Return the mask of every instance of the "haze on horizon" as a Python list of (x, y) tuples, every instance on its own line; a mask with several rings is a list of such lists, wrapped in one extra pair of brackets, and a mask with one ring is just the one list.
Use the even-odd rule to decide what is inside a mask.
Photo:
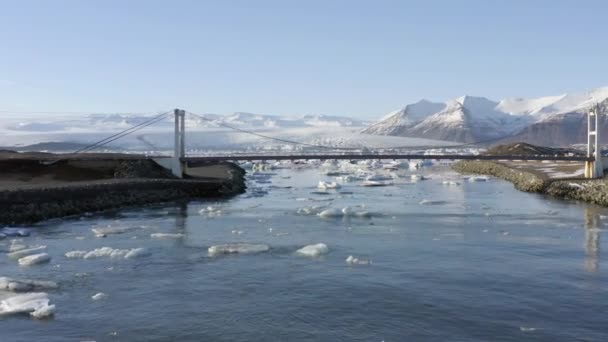
[(499, 99), (507, 97), (534, 97), (580, 91), (606, 85), (605, 61), (608, 49), (602, 42), (607, 31), (603, 16), (608, 9), (608, 2), (595, 0), (582, 1), (516, 0), (500, 2), (477, 0), (449, 1), (379, 1), (313, 0), (304, 2), (271, 0), (247, 1), (171, 1), (121, 1), (13, 1), (1, 0), (0, 38), (3, 43), (3, 52), (0, 56), (0, 111), (149, 112), (181, 107), (197, 112), (224, 114), (239, 111), (272, 114), (321, 114), (377, 118), (390, 111), (423, 98), (440, 101), (467, 94)]

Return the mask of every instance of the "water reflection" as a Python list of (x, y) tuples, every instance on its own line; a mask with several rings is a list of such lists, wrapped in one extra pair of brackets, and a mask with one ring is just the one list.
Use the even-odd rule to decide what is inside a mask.
[(585, 262), (585, 268), (587, 272), (594, 273), (598, 272), (600, 259), (600, 246), (601, 218), (598, 209), (593, 207), (585, 207), (585, 251), (586, 255)]

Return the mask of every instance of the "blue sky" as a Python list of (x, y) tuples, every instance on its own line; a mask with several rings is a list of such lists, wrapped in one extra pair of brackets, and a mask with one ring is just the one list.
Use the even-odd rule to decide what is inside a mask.
[(418, 99), (445, 100), (466, 94), (481, 95), (496, 99), (515, 96), (530, 97), (580, 91), (608, 84), (607, 1), (533, 0), (428, 0), (424, 1), (352, 0), (215, 0), (168, 1), (148, 0), (52, 1), (0, 0), (0, 111), (146, 112), (181, 107), (194, 112), (225, 113), (244, 111), (272, 114), (327, 114), (375, 118)]

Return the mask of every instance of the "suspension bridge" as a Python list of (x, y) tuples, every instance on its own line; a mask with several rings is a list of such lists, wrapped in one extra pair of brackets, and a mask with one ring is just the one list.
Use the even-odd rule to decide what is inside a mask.
[[(504, 161), (568, 161), (585, 162), (584, 173), (586, 178), (603, 178), (604, 170), (603, 166), (608, 160), (600, 155), (599, 107), (595, 106), (588, 111), (588, 131), (587, 152), (585, 156), (575, 155), (566, 156), (560, 155), (504, 155), (442, 154), (415, 153), (412, 151), (421, 151), (429, 149), (443, 149), (450, 148), (459, 149), (493, 142), (487, 141), (468, 144), (461, 144), (445, 146), (408, 146), (380, 148), (375, 149), (363, 148), (340, 147), (309, 143), (279, 138), (229, 125), (207, 117), (180, 109), (161, 113), (127, 129), (100, 140), (74, 152), (70, 158), (86, 158), (87, 153), (163, 120), (172, 114), (174, 118), (174, 147), (173, 156), (146, 156), (165, 168), (170, 170), (176, 176), (182, 178), (187, 168), (207, 164), (212, 162), (235, 161), (329, 160), (363, 160), (367, 159), (380, 160), (477, 160)], [(317, 152), (299, 153), (232, 153), (220, 155), (190, 156), (186, 154), (186, 128), (185, 121), (186, 115), (191, 115), (197, 118), (237, 132), (287, 144), (314, 148)]]

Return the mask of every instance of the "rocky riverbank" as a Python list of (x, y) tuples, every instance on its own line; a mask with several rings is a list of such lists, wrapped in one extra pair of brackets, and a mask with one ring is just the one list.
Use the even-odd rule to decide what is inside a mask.
[(29, 223), (54, 218), (132, 206), (136, 206), (162, 202), (188, 200), (202, 198), (224, 198), (245, 192), (244, 170), (233, 163), (217, 163), (203, 167), (195, 173), (197, 177), (177, 179), (149, 159), (133, 159), (117, 160), (110, 160), (64, 161), (48, 165), (28, 160), (20, 160), (0, 161), (0, 225)]
[(530, 172), (512, 168), (497, 162), (479, 161), (462, 161), (454, 164), (454, 169), (460, 173), (469, 174), (482, 174), (494, 176), (511, 182), (519, 190), (544, 194), (559, 198), (584, 201), (604, 206), (608, 206), (608, 181), (604, 179), (591, 180), (583, 179), (561, 180), (549, 179), (535, 172)]

